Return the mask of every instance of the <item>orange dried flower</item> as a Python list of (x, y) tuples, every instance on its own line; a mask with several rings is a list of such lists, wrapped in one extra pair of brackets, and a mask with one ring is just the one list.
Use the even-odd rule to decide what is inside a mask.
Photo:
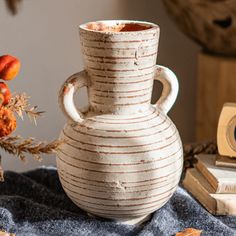
[(4, 80), (11, 80), (15, 78), (18, 74), (19, 73), (21, 64), (19, 60), (16, 58), (10, 55), (2, 55), (4, 56), (0, 56), (0, 78)]
[(16, 128), (17, 124), (16, 123), (16, 119), (12, 111), (9, 109), (3, 106), (1, 107), (0, 108), (0, 137), (3, 137), (8, 135), (13, 132)]

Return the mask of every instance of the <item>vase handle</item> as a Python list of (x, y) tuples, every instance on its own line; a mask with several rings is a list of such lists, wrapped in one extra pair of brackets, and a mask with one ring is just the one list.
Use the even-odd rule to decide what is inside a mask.
[(155, 105), (159, 107), (165, 114), (167, 114), (175, 102), (176, 99), (178, 94), (179, 89), (179, 85), (178, 80), (174, 73), (169, 69), (168, 68), (163, 66), (157, 65), (156, 71), (154, 79), (157, 80), (158, 80), (163, 84), (163, 88), (161, 96)]
[(76, 107), (74, 101), (74, 94), (81, 88), (85, 86), (88, 86), (88, 75), (86, 71), (84, 70), (69, 77), (62, 86), (58, 96), (59, 102), (61, 109), (66, 116), (67, 117), (74, 122), (82, 122), (83, 120), (83, 115)]

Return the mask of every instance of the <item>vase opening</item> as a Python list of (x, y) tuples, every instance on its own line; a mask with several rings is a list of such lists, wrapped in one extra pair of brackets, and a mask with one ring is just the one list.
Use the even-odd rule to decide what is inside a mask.
[(139, 31), (146, 30), (152, 28), (152, 26), (148, 25), (149, 26), (145, 25), (136, 23), (117, 23), (113, 25), (111, 25), (101, 22), (92, 22), (86, 25), (86, 29), (97, 31), (106, 32), (124, 32)]
[(80, 28), (89, 31), (91, 31), (103, 33), (123, 33), (128, 32), (126, 33), (132, 32), (136, 32), (148, 30), (155, 28), (160, 28), (156, 25), (148, 22), (139, 21), (119, 20), (105, 20), (103, 21), (89, 22), (80, 26)]

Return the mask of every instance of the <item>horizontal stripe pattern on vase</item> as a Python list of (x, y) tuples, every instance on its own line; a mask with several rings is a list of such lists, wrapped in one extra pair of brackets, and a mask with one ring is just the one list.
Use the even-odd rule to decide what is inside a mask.
[[(155, 64), (156, 63), (155, 58), (144, 57), (140, 58), (137, 60), (131, 61), (127, 59), (121, 60), (120, 58), (119, 60), (111, 59), (94, 58), (87, 56), (86, 55), (85, 62), (89, 69), (90, 68), (108, 69), (111, 68), (117, 70), (121, 70), (127, 68), (131, 69), (132, 70), (143, 69)], [(125, 77), (114, 75), (115, 76), (108, 77), (107, 76), (108, 80), (117, 79), (125, 80)], [(134, 75), (128, 76), (127, 79), (136, 78), (141, 77), (141, 75), (135, 74)], [(105, 76), (99, 76), (97, 77), (105, 78)], [(93, 73), (93, 77), (96, 77), (95, 73), (94, 75)], [(146, 74), (141, 74), (144, 75)]]
[[(108, 183), (107, 183), (101, 187), (94, 187), (94, 183), (92, 186), (84, 184), (79, 181), (70, 178), (69, 175), (65, 174), (66, 172), (60, 170), (61, 176), (61, 177), (65, 183), (70, 184), (71, 184), (71, 186), (77, 187), (85, 190), (88, 192), (97, 192), (101, 194), (104, 194), (108, 192), (113, 195), (116, 194), (122, 194), (126, 195), (126, 193), (131, 195), (137, 193), (141, 193), (145, 194), (148, 191), (153, 191), (157, 189), (158, 188), (163, 188), (169, 185), (173, 184), (173, 179), (166, 179), (165, 181), (161, 181), (157, 182), (156, 183), (151, 185), (147, 184), (146, 186), (136, 187), (128, 188), (123, 185), (125, 184), (119, 185), (120, 184), (114, 185), (113, 189)], [(175, 180), (179, 177), (179, 173), (172, 176), (177, 178)], [(71, 181), (68, 181), (68, 177), (69, 179)], [(112, 189), (112, 193), (110, 190)], [(109, 196), (109, 195), (110, 194), (106, 195)]]
[[(129, 200), (126, 195), (124, 199), (114, 199), (113, 205), (110, 198), (108, 199), (109, 195), (106, 193), (104, 193), (105, 198), (100, 196), (97, 192), (93, 193), (90, 192), (91, 196), (86, 196), (86, 191), (85, 193), (79, 189), (74, 189), (70, 186), (68, 189), (65, 185), (67, 183), (63, 183), (63, 180), (61, 180), (64, 188), (68, 195), (72, 198), (75, 203), (83, 209), (87, 211), (92, 213), (99, 212), (105, 215), (100, 215), (102, 216), (107, 215), (108, 212), (112, 213), (115, 216), (126, 214), (130, 215), (131, 211), (134, 215), (144, 214), (148, 211), (154, 211), (164, 205), (167, 200), (171, 197), (176, 188), (176, 183), (171, 184), (161, 191), (157, 192), (152, 195), (147, 194), (142, 198), (139, 193), (134, 193)], [(119, 204), (116, 202), (119, 201)]]
[(112, 112), (113, 114), (132, 113), (146, 111), (150, 108), (151, 95), (154, 73), (156, 69), (157, 45), (159, 34), (156, 29), (151, 31), (147, 35), (142, 33), (135, 36), (128, 37), (123, 35), (108, 35), (104, 38), (102, 35), (81, 30), (80, 35), (85, 66), (85, 68), (88, 73), (90, 79), (89, 94), (89, 102), (92, 110), (100, 112)]
[(153, 180), (149, 180), (146, 184), (144, 184), (145, 182), (132, 183), (128, 182), (116, 183), (118, 182), (107, 182), (104, 186), (104, 182), (100, 182), (90, 181), (82, 177), (77, 177), (67, 172), (66, 172), (62, 169), (58, 168), (60, 175), (65, 181), (70, 183), (73, 185), (81, 187), (86, 189), (90, 189), (95, 190), (100, 192), (104, 192), (111, 191), (115, 193), (117, 192), (121, 192), (125, 191), (130, 192), (147, 191), (147, 189), (155, 189), (159, 186), (162, 187), (166, 185), (171, 181), (172, 181), (171, 176), (172, 176), (174, 180), (179, 178), (179, 174), (178, 172), (172, 173), (167, 176), (164, 176), (161, 178)]
[[(141, 172), (145, 173), (149, 172), (163, 168), (163, 169), (169, 166), (173, 165), (173, 163), (178, 161), (180, 160), (182, 156), (182, 152), (180, 151), (177, 153), (179, 154), (171, 155), (168, 157), (163, 158), (163, 160), (156, 161), (150, 163), (140, 162), (139, 165), (121, 165), (106, 164), (108, 165), (100, 164), (96, 164), (82, 160), (83, 161), (76, 159), (78, 158), (71, 158), (68, 154), (60, 153), (60, 157), (59, 158), (61, 162), (65, 165), (67, 165), (83, 171), (89, 171), (99, 173), (123, 174), (140, 173), (141, 175)], [(66, 156), (68, 158), (65, 160)], [(84, 167), (79, 167), (82, 165)]]
[[(179, 154), (179, 156), (174, 157), (172, 162), (169, 161), (167, 164), (162, 163), (162, 166), (154, 167), (144, 170), (130, 170), (132, 171), (116, 170), (119, 169), (121, 169), (122, 166), (117, 167), (117, 169), (114, 166), (112, 171), (109, 170), (107, 165), (107, 168), (102, 170), (99, 169), (95, 170), (91, 169), (91, 164), (89, 167), (83, 163), (84, 165), (81, 167), (75, 164), (71, 163), (67, 160), (63, 159), (63, 156), (60, 156), (58, 162), (62, 167), (63, 165), (63, 170), (66, 171), (70, 169), (70, 173), (73, 175), (82, 176), (86, 176), (86, 178), (90, 178), (92, 180), (97, 180), (104, 181), (108, 179), (109, 177), (109, 182), (115, 181), (119, 176), (119, 180), (122, 181), (126, 182), (130, 180), (134, 181), (134, 177), (136, 182), (142, 181), (141, 182), (154, 179), (162, 178), (167, 175), (171, 175), (173, 173), (173, 169), (178, 170), (181, 168), (182, 164), (182, 153)], [(126, 167), (127, 170), (130, 167)], [(141, 167), (144, 168), (146, 167)], [(143, 176), (138, 176), (141, 175)]]
[(106, 204), (108, 206), (113, 206), (117, 204), (117, 202), (118, 202), (122, 203), (118, 205), (123, 206), (121, 205), (129, 206), (126, 204), (134, 203), (135, 200), (135, 204), (144, 202), (146, 203), (160, 200), (163, 197), (169, 194), (175, 189), (177, 185), (178, 179), (174, 181), (168, 185), (155, 189), (148, 192), (148, 190), (146, 192), (142, 191), (130, 193), (126, 193), (124, 190), (124, 193), (120, 192), (113, 192), (115, 193), (109, 192), (105, 192), (91, 191), (87, 189), (80, 188), (76, 187), (70, 183), (63, 180), (63, 177), (59, 177), (62, 179), (60, 179), (65, 190), (67, 192), (71, 195), (79, 197), (80, 196), (82, 200), (93, 203), (99, 205), (100, 205), (100, 203)]

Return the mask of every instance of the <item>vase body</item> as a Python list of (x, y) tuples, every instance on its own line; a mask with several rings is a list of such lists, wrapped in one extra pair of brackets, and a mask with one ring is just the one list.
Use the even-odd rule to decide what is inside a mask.
[[(67, 80), (63, 86), (59, 96), (61, 107), (69, 119), (59, 137), (65, 141), (57, 156), (57, 164), (60, 180), (65, 191), (71, 200), (79, 207), (92, 214), (103, 217), (123, 221), (127, 221), (135, 219), (141, 219), (163, 206), (173, 194), (179, 181), (182, 169), (183, 155), (181, 140), (175, 126), (166, 114), (173, 104), (177, 94), (177, 89), (171, 78), (165, 78), (173, 76), (167, 68), (156, 66), (156, 61), (159, 32), (159, 28), (155, 25), (150, 23), (119, 21), (103, 21), (105, 22), (88, 23), (80, 27), (80, 36), (85, 67), (85, 71), (74, 75)], [(73, 102), (73, 93), (82, 86), (88, 86), (89, 107), (84, 114), (78, 111)], [(163, 94), (156, 105), (150, 105), (154, 78), (160, 80), (164, 84)]]

